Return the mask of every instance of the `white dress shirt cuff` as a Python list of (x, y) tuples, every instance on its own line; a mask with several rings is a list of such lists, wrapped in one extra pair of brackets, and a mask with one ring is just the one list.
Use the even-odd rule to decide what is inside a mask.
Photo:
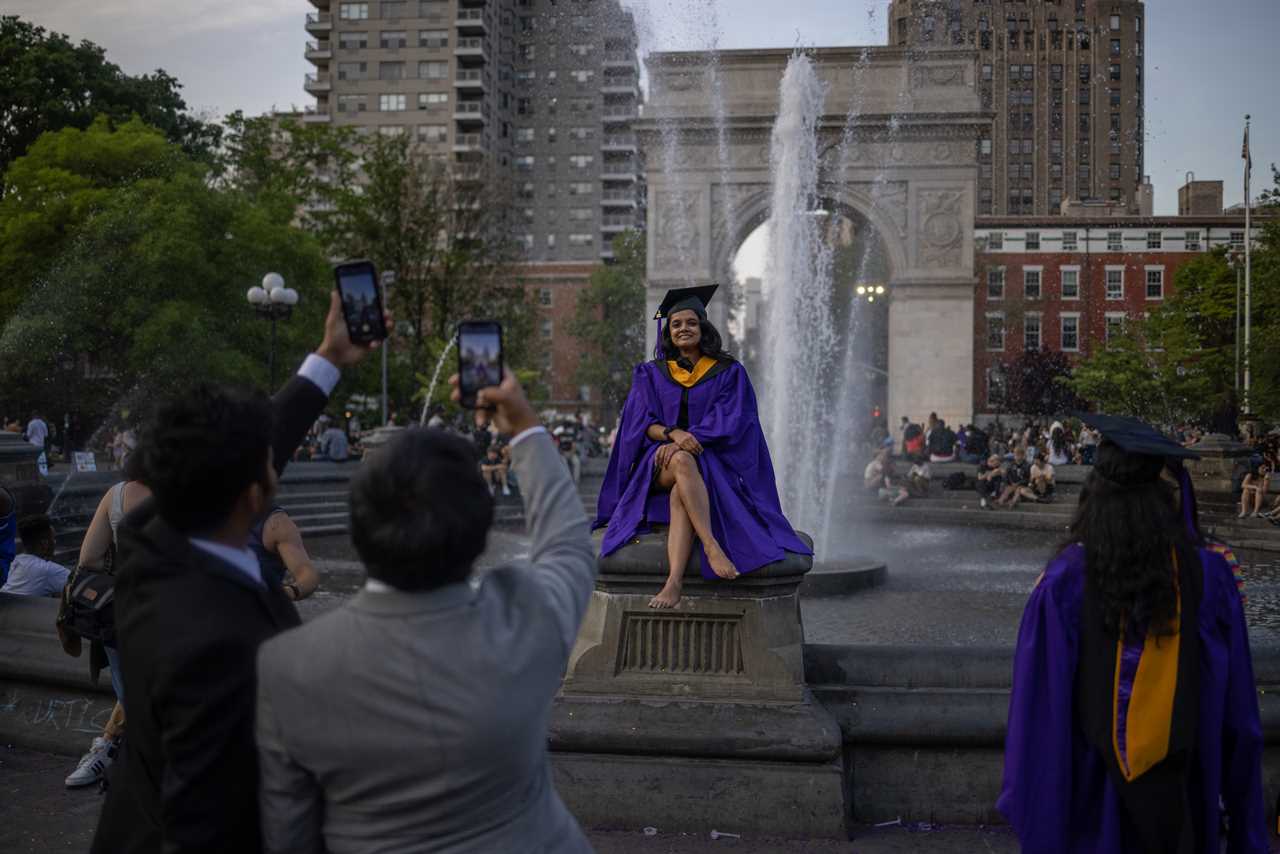
[(340, 379), (340, 370), (330, 362), (317, 354), (313, 353), (307, 356), (297, 373), (317, 386), (326, 396), (330, 395)]
[(518, 434), (511, 440), (509, 444), (513, 448), (528, 438), (539, 433), (544, 434), (549, 433), (544, 426), (539, 425), (527, 429)]

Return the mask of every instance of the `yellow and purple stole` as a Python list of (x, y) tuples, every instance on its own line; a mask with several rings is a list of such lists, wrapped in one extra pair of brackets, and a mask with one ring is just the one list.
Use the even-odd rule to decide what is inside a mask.
[(717, 365), (717, 360), (711, 357), (703, 355), (691, 370), (687, 371), (678, 365), (676, 361), (670, 360), (666, 363), (670, 377), (684, 388), (690, 388), (697, 384), (709, 371)]

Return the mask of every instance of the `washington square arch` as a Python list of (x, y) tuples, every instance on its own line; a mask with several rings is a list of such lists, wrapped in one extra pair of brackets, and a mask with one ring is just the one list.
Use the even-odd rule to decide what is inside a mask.
[[(809, 51), (827, 92), (817, 133), (820, 156), (819, 189), (822, 205), (869, 228), (880, 242), (889, 282), (887, 423), (895, 425), (904, 414), (918, 420), (932, 410), (951, 423), (969, 422), (973, 414), (974, 282), (973, 231), (980, 134), (990, 126), (992, 114), (983, 111), (977, 87), (975, 54), (968, 51), (849, 47)], [(649, 56), (650, 100), (637, 126), (648, 169), (649, 235), (647, 265), (650, 316), (668, 288), (715, 282), (733, 284), (732, 261), (743, 241), (769, 217), (771, 136), (779, 105), (779, 87), (791, 50), (745, 50), (710, 53), (659, 53)], [(724, 324), (731, 299), (720, 300), (712, 319)]]

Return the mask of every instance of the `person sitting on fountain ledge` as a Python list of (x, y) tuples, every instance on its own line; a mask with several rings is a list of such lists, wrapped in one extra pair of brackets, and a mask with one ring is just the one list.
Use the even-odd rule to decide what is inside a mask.
[(600, 493), (594, 528), (606, 527), (600, 556), (612, 555), (654, 524), (667, 525), (668, 581), (648, 605), (653, 608), (673, 608), (680, 600), (684, 573), (697, 536), (702, 577), (732, 579), (782, 559), (786, 553), (813, 554), (782, 514), (770, 455), (759, 422), (755, 393), (744, 367), (723, 350), (721, 335), (708, 320), (706, 309), (718, 285), (669, 290), (658, 310), (659, 332), (655, 360), (637, 366), (619, 424), (616, 442)]

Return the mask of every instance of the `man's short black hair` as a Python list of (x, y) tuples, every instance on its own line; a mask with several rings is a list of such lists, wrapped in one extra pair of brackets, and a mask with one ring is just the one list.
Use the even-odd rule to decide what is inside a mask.
[(273, 429), (273, 418), (269, 400), (262, 394), (201, 384), (192, 391), (161, 404), (144, 427), (136, 452), (144, 480), (154, 493), (158, 514), (182, 533), (195, 534), (216, 531), (227, 519), (236, 500), (251, 484), (265, 482)]
[(366, 460), (350, 482), (351, 539), (370, 576), (404, 592), (429, 590), (466, 579), (477, 557), (484, 551), (494, 512), (494, 502), (478, 468), (472, 442), (439, 430), (412, 428)]
[(19, 520), (17, 527), (19, 537), (25, 550), (29, 552), (47, 540), (51, 541), (55, 540), (55, 534), (50, 517), (43, 514), (38, 514), (25, 517)]

